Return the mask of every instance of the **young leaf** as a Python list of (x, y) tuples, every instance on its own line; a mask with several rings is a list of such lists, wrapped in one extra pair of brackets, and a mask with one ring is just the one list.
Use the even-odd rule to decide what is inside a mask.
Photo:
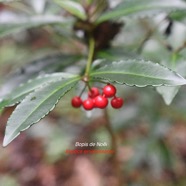
[(87, 17), (85, 11), (81, 5), (81, 4), (78, 3), (70, 0), (54, 0), (54, 2), (55, 2), (67, 11), (73, 15), (83, 20), (86, 20)]
[(110, 19), (117, 18), (123, 16), (127, 16), (133, 14), (137, 14), (140, 12), (144, 12), (153, 13), (154, 15), (154, 11), (170, 11), (178, 9), (186, 9), (186, 4), (184, 1), (178, 0), (149, 0), (124, 0), (126, 1), (122, 1), (117, 7), (116, 6), (113, 10), (106, 12), (100, 16), (98, 20), (97, 19), (97, 23), (102, 23), (100, 22), (106, 21)]
[(68, 20), (66, 20), (59, 16), (51, 15), (43, 15), (39, 16), (27, 17), (25, 18), (15, 17), (11, 19), (4, 20), (0, 20), (0, 26), (1, 24), (0, 31), (0, 37), (4, 37), (10, 34), (12, 34), (21, 31), (31, 28), (45, 25), (52, 24), (66, 24), (70, 21)]
[[(45, 84), (62, 79), (63, 78), (69, 78), (74, 76), (72, 74), (64, 73), (52, 73), (54, 74), (49, 74), (37, 77), (37, 78), (30, 80), (26, 83), (21, 85), (14, 90), (8, 95), (7, 96), (4, 101), (4, 105), (2, 104), (0, 104), (0, 110), (2, 105), (4, 107), (8, 106), (12, 106), (24, 99), (25, 96), (36, 89), (44, 85)], [(5, 105), (5, 101), (6, 99), (6, 103)]]
[(133, 86), (144, 87), (148, 85), (156, 86), (160, 86), (164, 85), (173, 86), (182, 85), (186, 84), (186, 79), (185, 79), (181, 76), (175, 72), (159, 64), (154, 63), (149, 61), (139, 60), (140, 61), (134, 60), (125, 60), (127, 61), (114, 62), (111, 64), (106, 65), (92, 72), (91, 72), (90, 76), (94, 79), (101, 79), (106, 80), (110, 82), (115, 82), (121, 84), (126, 84), (130, 86)]
[(55, 108), (55, 106), (61, 97), (63, 97), (66, 93), (72, 89), (79, 80), (81, 78), (77, 77), (73, 77), (75, 78), (65, 79), (59, 80), (46, 85), (41, 88), (38, 89), (27, 96), (16, 108), (12, 114), (9, 119), (6, 127), (5, 136), (3, 144), (3, 146), (6, 146), (14, 139), (19, 135), (21, 131), (23, 131), (27, 129), (32, 125), (36, 123), (41, 119), (45, 117), (49, 112)]

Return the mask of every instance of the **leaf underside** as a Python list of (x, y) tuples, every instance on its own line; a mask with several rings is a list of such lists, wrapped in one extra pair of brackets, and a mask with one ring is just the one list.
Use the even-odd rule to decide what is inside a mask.
[[(156, 89), (159, 94), (163, 97), (164, 101), (167, 105), (170, 105), (177, 94), (179, 92), (180, 86), (175, 86), (173, 87), (157, 87)], [(186, 77), (186, 65), (184, 60), (182, 61), (183, 60), (179, 61), (178, 65), (177, 63), (176, 71), (184, 77)]]
[(115, 82), (119, 84), (125, 84), (131, 86), (144, 87), (149, 85), (154, 86), (175, 86), (182, 85), (186, 84), (186, 80), (180, 75), (173, 71), (159, 64), (148, 61), (140, 60), (128, 60), (126, 61), (114, 62), (111, 64), (106, 65), (92, 72), (90, 76), (94, 79), (110, 81), (108, 82)]
[(29, 94), (16, 108), (13, 112), (9, 119), (7, 123), (5, 134), (5, 137), (3, 142), (3, 146), (6, 146), (14, 139), (19, 135), (21, 131), (23, 131), (27, 129), (32, 125), (38, 122), (43, 118), (52, 110), (56, 107), (55, 106), (61, 97), (62, 97), (76, 85), (80, 78), (76, 77), (77, 78), (72, 78), (65, 80), (64, 79), (56, 81), (46, 85), (39, 89)]
[(176, 86), (172, 87), (157, 87), (156, 89), (158, 93), (162, 95), (163, 98), (165, 103), (167, 104), (165, 105), (170, 105), (173, 100), (178, 92), (180, 88), (180, 86)]

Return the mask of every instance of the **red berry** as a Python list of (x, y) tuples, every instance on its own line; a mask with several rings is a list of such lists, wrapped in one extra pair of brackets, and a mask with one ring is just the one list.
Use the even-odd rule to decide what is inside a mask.
[(115, 86), (114, 86), (110, 84), (106, 85), (103, 89), (103, 94), (107, 97), (111, 97), (115, 96), (116, 92), (116, 90)]
[(111, 101), (111, 104), (113, 108), (118, 109), (122, 107), (123, 106), (123, 102), (124, 102), (122, 98), (118, 97), (114, 97)]
[(100, 94), (98, 88), (94, 87), (93, 86), (89, 92), (88, 91), (88, 95), (90, 98), (94, 98)]
[(72, 98), (71, 103), (73, 107), (77, 108), (81, 107), (82, 103), (82, 101), (80, 97), (76, 96)]
[(104, 108), (108, 105), (108, 99), (103, 96), (99, 95), (94, 99), (95, 105), (95, 107), (103, 109)]
[(87, 110), (92, 110), (94, 107), (94, 101), (92, 99), (88, 98), (89, 99), (84, 100), (83, 105), (84, 109)]

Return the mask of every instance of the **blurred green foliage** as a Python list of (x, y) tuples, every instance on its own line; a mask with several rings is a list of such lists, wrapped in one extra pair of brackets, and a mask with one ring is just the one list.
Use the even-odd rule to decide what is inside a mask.
[[(162, 96), (158, 94), (155, 87), (140, 88), (117, 85), (118, 95), (124, 98), (125, 104), (121, 110), (114, 110), (109, 106), (109, 115), (118, 143), (118, 157), (122, 170), (122, 177), (125, 184), (131, 186), (185, 186), (186, 182), (186, 102), (185, 95), (186, 87), (181, 87), (176, 95), (170, 98), (172, 103), (168, 106), (164, 103)], [(72, 186), (78, 179), (73, 177), (76, 166), (75, 160), (80, 156), (66, 155), (66, 149), (75, 149), (75, 141), (86, 142), (107, 142), (107, 149), (112, 148), (109, 135), (105, 128), (102, 112), (96, 110), (88, 112), (71, 108), (70, 103), (71, 97), (81, 92), (83, 85), (80, 84), (61, 100), (52, 113), (23, 134), (5, 149), (1, 148), (0, 163), (0, 185), (13, 186), (19, 185), (24, 186), (58, 186), (63, 185)], [(77, 73), (82, 72), (87, 54), (86, 41), (82, 39), (82, 33), (74, 30), (72, 25), (73, 21), (68, 13), (52, 2), (43, 0), (26, 1), (14, 2), (10, 4), (0, 4), (0, 31), (1, 27), (1, 20), (10, 21), (16, 15), (17, 20), (26, 16), (38, 16), (55, 15), (64, 19), (58, 19), (51, 24), (43, 26), (43, 22), (39, 27), (19, 29), (14, 33), (0, 39), (0, 82), (2, 86), (1, 95), (5, 94), (15, 87), (31, 78), (44, 73), (51, 73), (57, 71), (73, 72)], [(146, 59), (164, 65), (186, 77), (186, 45), (186, 22), (185, 11), (178, 10), (169, 13), (162, 11), (152, 15), (148, 13), (135, 16), (120, 17), (118, 21), (124, 25), (111, 43), (111, 48), (98, 51), (97, 58), (104, 58), (110, 61), (132, 58)], [(115, 180), (109, 155), (104, 154), (82, 156), (95, 168), (94, 173), (101, 175), (102, 182), (109, 186), (114, 186), (115, 182), (108, 183), (104, 180)], [(0, 117), (0, 139), (3, 140), (5, 124), (13, 108), (7, 108)], [(86, 173), (95, 178), (92, 185), (100, 178), (93, 175), (91, 167)], [(79, 177), (79, 185), (89, 185), (88, 181)], [(69, 62), (59, 68), (59, 61), (65, 59)], [(46, 57), (49, 61), (46, 65), (39, 70), (40, 64), (44, 64)], [(61, 59), (51, 61), (49, 59), (60, 55)], [(168, 90), (163, 90), (163, 95), (167, 96)], [(90, 2), (81, 0), (81, 4)], [(81, 158), (82, 166), (86, 164)]]

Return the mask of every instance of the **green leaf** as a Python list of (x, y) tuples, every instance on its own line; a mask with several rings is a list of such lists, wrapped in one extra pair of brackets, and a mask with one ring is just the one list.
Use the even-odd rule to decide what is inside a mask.
[[(177, 94), (179, 92), (180, 86), (174, 86), (172, 87), (157, 87), (156, 89), (159, 94), (163, 97), (164, 101), (167, 105), (170, 105)], [(184, 77), (186, 77), (186, 64), (184, 59), (181, 59), (183, 60), (176, 62), (178, 63), (176, 67), (177, 70), (176, 71)]]
[(157, 87), (156, 89), (159, 94), (162, 95), (163, 98), (166, 104), (166, 105), (170, 105), (177, 94), (180, 88), (180, 86), (175, 86), (171, 87)]
[(0, 31), (0, 37), (4, 37), (10, 34), (12, 34), (21, 31), (31, 28), (45, 25), (54, 24), (66, 24), (70, 21), (68, 20), (66, 20), (59, 16), (51, 15), (39, 15), (41, 16), (24, 17), (26, 18), (20, 17), (15, 17), (14, 19), (0, 20), (0, 26), (1, 24)]
[(186, 9), (186, 4), (184, 1), (178, 0), (137, 0), (126, 0), (122, 2), (119, 5), (113, 9), (106, 12), (100, 16), (98, 20), (97, 19), (97, 23), (102, 23), (100, 22), (106, 21), (110, 19), (117, 18), (123, 16), (133, 15), (142, 12), (146, 13), (147, 12), (152, 15), (154, 14), (154, 11), (170, 11), (180, 9), (178, 10), (185, 9)]
[(65, 68), (75, 63), (79, 60), (81, 56), (75, 55), (58, 54), (54, 54), (52, 55), (48, 55), (28, 63), (22, 67), (18, 69), (10, 75), (8, 75), (8, 77), (6, 81), (3, 85), (0, 90), (0, 97), (5, 97), (16, 88), (21, 84), (25, 84), (29, 79), (32, 79), (36, 77), (42, 72), (42, 74), (51, 74), (51, 73), (64, 71)]
[(186, 84), (186, 79), (185, 79), (181, 76), (175, 72), (159, 64), (154, 63), (149, 61), (139, 60), (125, 60), (127, 61), (114, 62), (111, 64), (106, 65), (92, 72), (91, 71), (90, 77), (91, 75), (92, 79), (99, 80), (106, 80), (110, 82), (115, 82), (121, 84), (126, 84), (130, 86), (134, 86), (143, 87), (150, 85), (155, 86), (163, 86), (161, 85), (172, 86), (182, 85)]
[(110, 60), (114, 61), (116, 60), (131, 59), (133, 58), (134, 59), (138, 58), (139, 56), (138, 54), (131, 51), (127, 50), (122, 47), (114, 47), (114, 48), (103, 50), (98, 52), (97, 57), (101, 59), (105, 59), (110, 61)]
[(3, 111), (3, 108), (8, 104), (8, 100), (0, 100), (0, 115)]
[(21, 131), (23, 131), (27, 129), (32, 125), (38, 122), (43, 118), (52, 110), (56, 107), (55, 106), (61, 97), (62, 97), (69, 91), (73, 88), (80, 79), (80, 77), (74, 77), (76, 78), (65, 79), (59, 80), (55, 82), (52, 82), (33, 92), (26, 97), (16, 108), (12, 114), (9, 119), (6, 127), (5, 136), (3, 144), (3, 146), (6, 146), (14, 139), (19, 135)]
[(87, 17), (84, 9), (81, 4), (70, 0), (54, 0), (54, 2), (61, 6), (63, 8), (70, 13), (75, 16), (83, 20), (86, 20)]
[[(183, 20), (186, 16), (186, 11), (184, 10), (179, 10), (181, 11), (176, 11), (171, 13), (170, 16), (171, 19), (179, 21)], [(183, 21), (183, 23), (184, 23), (184, 22)]]
[(51, 83), (49, 82), (60, 80), (58, 79), (73, 77), (74, 75), (66, 73), (52, 73), (54, 74), (49, 74), (37, 77), (37, 78), (30, 80), (26, 83), (21, 85), (14, 90), (8, 95), (7, 96), (4, 101), (4, 104), (0, 104), (0, 110), (2, 105), (4, 107), (11, 106), (12, 106), (24, 99), (25, 96), (36, 89), (44, 85), (44, 84)]

